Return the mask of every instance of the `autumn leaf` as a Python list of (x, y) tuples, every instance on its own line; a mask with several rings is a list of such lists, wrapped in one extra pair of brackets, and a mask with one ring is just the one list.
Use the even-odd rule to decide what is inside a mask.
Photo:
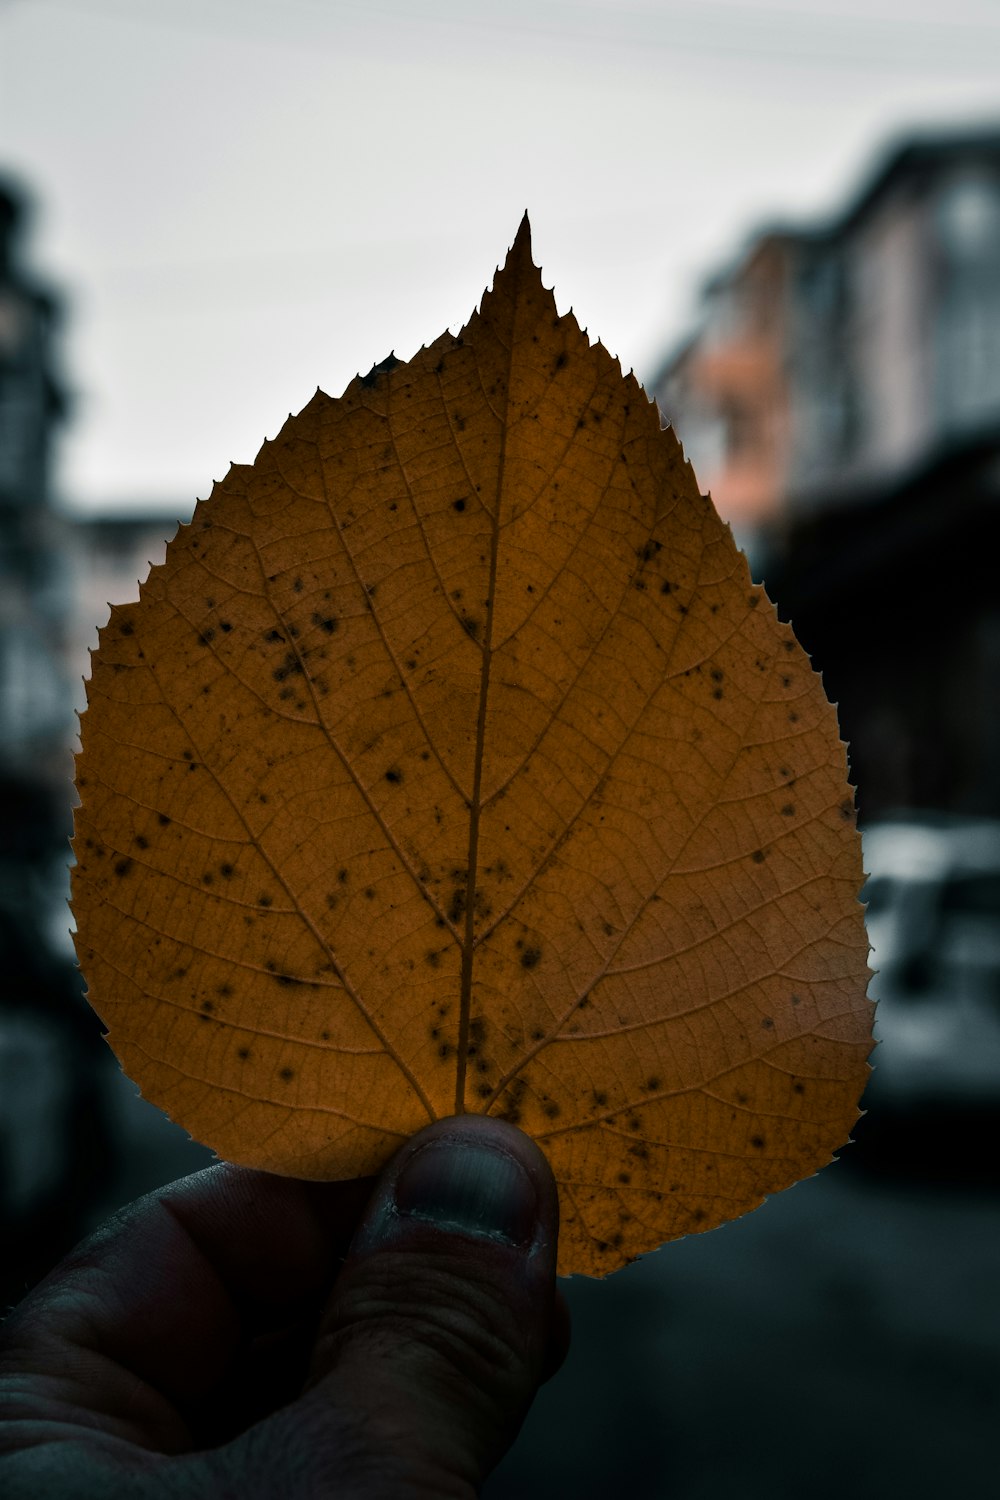
[(74, 903), (80, 960), (120, 1061), (144, 1093), (197, 1137), (233, 1161), (312, 1179), (370, 1173), (427, 1121), (462, 1110), (513, 1120), (543, 1145), (561, 1186), (561, 1271), (602, 1274), (667, 1239), (728, 1220), (828, 1161), (854, 1123), (871, 1041), (859, 841), (836, 717), (806, 656), (776, 614), (638, 383), (556, 307), (532, 262), (526, 220), (492, 290), (458, 338), (446, 334), (405, 365), (390, 357), (335, 400), (319, 393), (248, 466), (234, 466), (152, 570), (139, 602), (114, 609), (95, 658), (79, 759)]

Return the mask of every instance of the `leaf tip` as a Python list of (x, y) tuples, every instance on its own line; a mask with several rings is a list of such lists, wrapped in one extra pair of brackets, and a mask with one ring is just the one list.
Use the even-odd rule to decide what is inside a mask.
[(527, 210), (525, 210), (519, 225), (515, 238), (508, 254), (506, 263), (508, 267), (519, 262), (525, 262), (530, 265), (534, 265), (532, 254), (531, 228)]

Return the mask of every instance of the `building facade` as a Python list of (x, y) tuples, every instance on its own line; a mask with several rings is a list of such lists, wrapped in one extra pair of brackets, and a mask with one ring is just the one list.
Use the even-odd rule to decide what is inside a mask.
[(696, 471), (825, 678), (851, 749), (862, 817), (871, 819), (906, 807), (1000, 815), (1000, 593), (994, 579), (1000, 494), (1000, 132), (911, 139), (891, 152), (857, 198), (828, 226), (765, 232), (706, 286), (703, 318), (695, 334), (667, 361), (653, 385), (659, 404), (683, 442)]

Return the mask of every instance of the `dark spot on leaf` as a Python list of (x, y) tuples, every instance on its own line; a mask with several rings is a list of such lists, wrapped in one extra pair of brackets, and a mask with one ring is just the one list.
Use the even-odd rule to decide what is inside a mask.
[(169, 826), (171, 822), (170, 816), (160, 813), (158, 816), (158, 823), (163, 827)]
[(281, 1069), (279, 1073), (280, 1078), (285, 1081), (290, 1081), (295, 1076), (293, 1068), (285, 1066)]
[(221, 875), (225, 878), (231, 878), (234, 873), (234, 866), (230, 863), (227, 862), (220, 865), (219, 869)]
[(275, 669), (272, 674), (273, 679), (278, 682), (284, 682), (289, 676), (303, 672), (303, 665), (294, 651), (289, 651), (280, 666)]
[(376, 892), (371, 886), (365, 888), (363, 893), (366, 900), (374, 900)]
[(454, 888), (447, 912), (448, 920), (454, 924), (458, 922), (464, 914), (466, 902), (466, 891), (465, 886)]
[(126, 876), (132, 868), (133, 862), (130, 858), (124, 857), (115, 862), (114, 867), (114, 872), (117, 876), (122, 877)]
[(523, 968), (530, 970), (535, 968), (541, 960), (541, 950), (536, 946), (529, 946), (524, 948), (521, 954), (520, 961)]
[(237, 1056), (242, 1060), (247, 1060), (251, 1055), (249, 1047), (242, 1046), (237, 1049)]
[(457, 512), (464, 512), (466, 506), (466, 502), (464, 498), (458, 498), (453, 503), (453, 509)]
[(782, 806), (781, 811), (781, 815), (787, 817), (794, 816), (796, 810), (794, 804), (789, 803)]
[(773, 1030), (775, 1025), (773, 1018), (769, 1017), (763, 1017), (761, 1024), (763, 1029), (768, 1030)]
[(655, 1092), (661, 1088), (661, 1079), (655, 1075), (646, 1080), (645, 1087), (646, 1091), (651, 1092)]
[(753, 1148), (759, 1150), (764, 1149), (766, 1142), (764, 1137), (760, 1135), (755, 1135), (751, 1137), (750, 1143)]
[(131, 621), (121, 621), (120, 628), (120, 632), (122, 636), (131, 637), (134, 633), (134, 626)]
[(766, 853), (760, 849), (755, 849), (752, 854), (751, 857), (754, 862), (759, 864), (764, 862), (766, 858)]
[(149, 845), (148, 841), (143, 834), (137, 834), (133, 841), (134, 843), (139, 849), (144, 850), (148, 849)]
[(400, 769), (396, 767), (391, 767), (385, 773), (385, 780), (390, 783), (396, 785), (402, 783), (403, 779), (403, 775)]

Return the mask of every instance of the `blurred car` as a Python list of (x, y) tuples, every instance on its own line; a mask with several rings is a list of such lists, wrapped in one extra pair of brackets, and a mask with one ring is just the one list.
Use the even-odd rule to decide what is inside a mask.
[(864, 1103), (874, 1113), (939, 1115), (956, 1111), (1000, 1111), (1000, 822), (923, 814), (889, 819), (866, 827), (862, 840), (868, 877), (861, 896), (866, 902), (873, 977), (869, 993), (877, 1000), (876, 1035), (880, 1043), (873, 1057), (874, 1071)]

